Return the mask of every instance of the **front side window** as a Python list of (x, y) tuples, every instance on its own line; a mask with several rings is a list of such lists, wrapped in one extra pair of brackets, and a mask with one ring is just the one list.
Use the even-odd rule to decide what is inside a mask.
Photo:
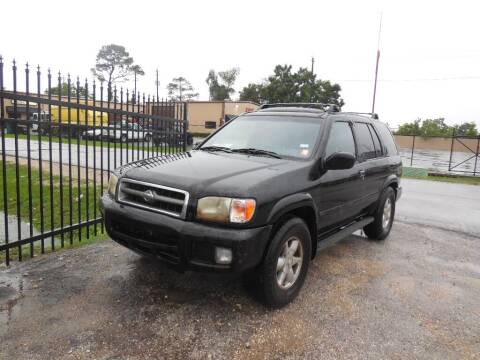
[(346, 152), (355, 155), (355, 145), (353, 135), (349, 123), (345, 122), (336, 122), (332, 124), (332, 125), (325, 153), (325, 158), (337, 152)]
[(362, 161), (374, 158), (376, 157), (376, 153), (374, 143), (367, 123), (355, 123), (355, 133), (357, 141), (359, 159)]
[(282, 156), (306, 159), (310, 157), (314, 149), (322, 127), (323, 120), (315, 117), (289, 116), (261, 115), (250, 115), (246, 116), (241, 116), (233, 120), (202, 145), (200, 149), (213, 146), (218, 147), (223, 147), (234, 151), (240, 149), (252, 149), (263, 150), (275, 153)]

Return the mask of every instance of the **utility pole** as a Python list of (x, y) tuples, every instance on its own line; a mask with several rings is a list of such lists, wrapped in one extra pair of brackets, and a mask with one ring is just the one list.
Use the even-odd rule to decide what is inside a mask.
[(156, 88), (156, 92), (157, 102), (159, 98), (159, 84), (160, 86), (158, 75), (158, 67), (156, 70), (156, 82), (155, 80)]
[(313, 56), (312, 55), (311, 62), (311, 71), (313, 75), (314, 72), (314, 64), (315, 60)]
[(378, 71), (380, 55), (380, 40), (382, 24), (382, 13), (380, 16), (380, 20), (378, 36), (377, 49), (376, 63), (375, 72), (374, 85), (373, 94), (372, 109), (372, 113), (376, 112), (375, 111), (375, 107), (376, 93), (377, 85)]

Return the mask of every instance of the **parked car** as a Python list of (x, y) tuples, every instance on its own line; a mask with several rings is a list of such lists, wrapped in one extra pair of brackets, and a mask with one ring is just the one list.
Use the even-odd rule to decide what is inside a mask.
[[(142, 128), (143, 127), (136, 123), (127, 122), (123, 121), (114, 124), (113, 126), (108, 126), (102, 129), (101, 130), (101, 137), (108, 140), (125, 142), (138, 140), (148, 142), (152, 141), (152, 133), (150, 130)], [(86, 132), (84, 136), (97, 136), (99, 129), (93, 129)]]
[(190, 152), (134, 162), (119, 168), (110, 176), (108, 193), (102, 197), (101, 206), (108, 233), (113, 240), (140, 254), (164, 261), (180, 271), (190, 270), (243, 273), (247, 285), (255, 290), (265, 304), (274, 308), (286, 305), (296, 297), (305, 279), (310, 262), (318, 251), (361, 229), (370, 239), (383, 240), (390, 234), (395, 213), (395, 204), (402, 194), (400, 183), (402, 163), (389, 128), (374, 116), (340, 112), (336, 107), (326, 108), (318, 104), (278, 104), (263, 106), (260, 110), (239, 116), (227, 123)]

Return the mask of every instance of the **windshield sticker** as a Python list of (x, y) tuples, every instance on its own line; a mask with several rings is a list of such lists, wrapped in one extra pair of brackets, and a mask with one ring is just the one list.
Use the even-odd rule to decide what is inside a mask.
[(309, 148), (309, 144), (300, 144), (300, 148), (304, 149), (308, 149)]
[(301, 154), (304, 158), (305, 157), (309, 156), (309, 151), (308, 149), (305, 149), (301, 150)]

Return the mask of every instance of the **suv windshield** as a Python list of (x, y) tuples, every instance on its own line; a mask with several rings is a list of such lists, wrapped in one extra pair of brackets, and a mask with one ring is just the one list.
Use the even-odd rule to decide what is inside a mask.
[(304, 159), (310, 157), (315, 145), (320, 132), (322, 121), (317, 118), (289, 116), (251, 115), (246, 116), (241, 116), (233, 120), (227, 125), (202, 145), (200, 149), (210, 147), (210, 149), (217, 147), (233, 151), (240, 149), (242, 153), (261, 156), (265, 155), (262, 151), (272, 152), (281, 156), (300, 158)]

